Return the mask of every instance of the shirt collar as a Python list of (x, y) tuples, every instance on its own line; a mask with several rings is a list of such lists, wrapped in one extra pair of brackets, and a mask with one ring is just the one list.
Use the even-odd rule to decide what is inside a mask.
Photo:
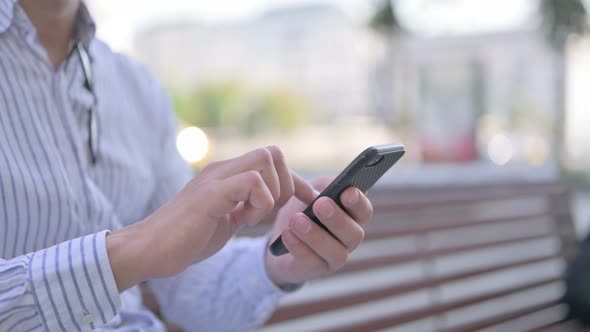
[[(81, 41), (87, 49), (95, 35), (96, 29), (95, 23), (91, 16), (87, 7), (84, 2), (81, 2), (79, 11), (76, 19), (74, 28), (75, 30), (75, 39)], [(12, 25), (15, 18), (18, 4), (18, 0), (0, 0), (0, 34), (4, 32)], [(32, 28), (31, 22), (27, 20), (28, 26)]]
[(94, 39), (96, 31), (96, 25), (87, 7), (84, 2), (81, 2), (74, 28), (75, 30), (75, 39), (82, 42), (84, 46), (88, 49), (91, 42)]
[(17, 0), (0, 0), (0, 34), (4, 32), (8, 29), (11, 24), (13, 20), (15, 7)]

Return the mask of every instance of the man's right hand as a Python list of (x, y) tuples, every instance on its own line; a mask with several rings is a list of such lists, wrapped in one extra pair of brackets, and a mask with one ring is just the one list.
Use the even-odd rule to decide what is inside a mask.
[(254, 226), (275, 209), (283, 205), (294, 195), (303, 201), (309, 203), (315, 198), (313, 187), (288, 169), (282, 153), (276, 146), (253, 151), (234, 159), (211, 163), (196, 177), (192, 180), (169, 202), (143, 221), (111, 233), (107, 237), (107, 248), (111, 266), (120, 292), (147, 279), (167, 277), (180, 273), (189, 266), (205, 259), (220, 250), (232, 236), (240, 225)]

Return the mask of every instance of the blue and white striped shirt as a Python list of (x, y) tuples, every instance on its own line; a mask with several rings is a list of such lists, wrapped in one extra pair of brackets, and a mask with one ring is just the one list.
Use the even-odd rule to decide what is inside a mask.
[[(35, 29), (16, 0), (0, 0), (0, 331), (163, 331), (162, 323), (142, 306), (137, 286), (121, 294), (117, 291), (105, 246), (105, 233), (141, 220), (164, 203), (189, 180), (190, 170), (177, 154), (174, 141), (175, 125), (167, 98), (146, 70), (123, 56), (112, 52), (105, 44), (94, 38), (94, 25), (83, 3), (76, 24), (77, 37), (88, 46), (92, 61), (100, 128), (100, 153), (97, 165), (91, 165), (86, 138), (88, 110), (94, 99), (84, 87), (81, 66), (74, 54), (55, 71), (44, 49), (37, 40)], [(269, 316), (282, 292), (269, 280), (264, 267), (265, 239), (234, 239), (216, 255), (173, 278), (150, 281), (165, 316), (190, 331), (241, 331), (254, 329)]]

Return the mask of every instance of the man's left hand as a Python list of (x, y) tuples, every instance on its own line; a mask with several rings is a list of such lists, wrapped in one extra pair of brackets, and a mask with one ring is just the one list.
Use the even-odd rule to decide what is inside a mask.
[[(372, 206), (366, 195), (355, 188), (351, 187), (342, 192), (340, 199), (345, 209), (340, 208), (333, 200), (327, 197), (322, 197), (315, 202), (313, 208), (314, 213), (319, 219), (338, 239), (336, 239), (300, 212), (307, 206), (294, 196), (278, 213), (271, 241), (281, 235), (285, 246), (289, 250), (288, 254), (276, 257), (267, 250), (265, 259), (267, 272), (272, 281), (279, 286), (300, 283), (330, 274), (338, 270), (347, 262), (349, 253), (356, 249), (363, 240), (365, 232), (361, 226), (367, 223), (372, 218), (373, 210)], [(330, 183), (333, 177), (322, 177), (311, 181), (317, 191), (321, 191)]]

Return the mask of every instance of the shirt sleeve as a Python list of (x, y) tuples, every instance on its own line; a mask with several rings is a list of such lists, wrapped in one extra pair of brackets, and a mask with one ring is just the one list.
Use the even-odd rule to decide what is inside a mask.
[(105, 239), (107, 231), (98, 233), (64, 242), (47, 249), (31, 253), (8, 260), (0, 260), (0, 331), (88, 331), (104, 325), (116, 315), (120, 307), (120, 299), (108, 258)]
[(182, 273), (172, 278), (152, 280), (150, 285), (160, 303), (162, 312), (166, 318), (188, 330), (195, 331), (253, 331), (264, 323), (274, 311), (281, 296), (285, 293), (268, 278), (265, 267), (264, 258), (267, 242), (267, 238), (234, 238), (218, 253), (206, 260), (190, 267)]
[[(232, 238), (220, 252), (208, 259), (187, 269), (183, 273), (171, 278), (150, 281), (150, 285), (157, 297), (162, 311), (167, 319), (182, 326), (188, 331), (245, 331), (254, 329), (263, 323), (272, 313), (280, 296), (284, 293), (268, 278), (265, 267), (264, 258), (267, 242), (267, 238)], [(150, 213), (164, 204), (189, 181), (192, 176), (190, 169), (178, 153), (175, 142), (176, 123), (168, 100), (160, 90), (161, 101), (157, 103), (163, 112), (158, 123), (163, 125), (160, 139), (161, 145), (155, 167), (157, 171), (156, 180), (157, 185), (150, 203)]]

